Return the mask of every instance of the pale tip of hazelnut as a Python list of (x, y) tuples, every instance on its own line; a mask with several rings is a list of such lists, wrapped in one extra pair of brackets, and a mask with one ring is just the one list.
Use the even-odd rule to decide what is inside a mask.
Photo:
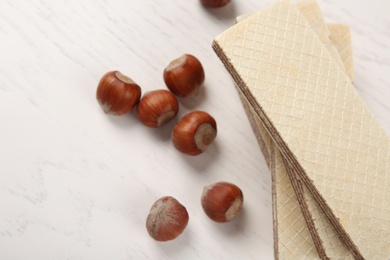
[(118, 115), (118, 113), (111, 110), (112, 107), (113, 106), (107, 103), (103, 103), (102, 100), (98, 99), (98, 101), (104, 113), (107, 114)]
[(170, 71), (182, 66), (186, 63), (187, 59), (187, 55), (185, 54), (176, 59), (170, 62), (168, 66), (166, 67), (166, 71)]
[(213, 142), (216, 137), (217, 133), (216, 129), (209, 123), (203, 123), (205, 124), (201, 124), (197, 129), (195, 136), (195, 141), (197, 148), (201, 150), (202, 152), (205, 151), (208, 146)]
[(168, 112), (161, 115), (157, 118), (157, 127), (159, 127), (165, 124), (173, 118), (175, 117), (177, 112), (173, 111), (168, 111)]
[(114, 73), (117, 78), (124, 83), (129, 84), (136, 84), (132, 79), (123, 74), (119, 71), (115, 71), (115, 73)]
[(228, 210), (226, 211), (225, 216), (227, 222), (228, 222), (234, 219), (236, 216), (241, 210), (243, 202), (241, 195), (234, 200)]

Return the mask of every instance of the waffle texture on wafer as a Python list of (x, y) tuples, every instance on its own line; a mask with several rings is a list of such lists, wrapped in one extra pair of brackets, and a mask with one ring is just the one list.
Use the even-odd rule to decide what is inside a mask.
[(389, 139), (377, 123), (353, 88), (349, 79), (316, 34), (309, 29), (310, 25), (291, 3), (284, 1), (280, 2), (252, 16), (218, 36), (214, 43), (214, 48), (232, 75), (243, 94), (272, 137), (286, 162), (307, 187), (331, 223), (356, 257), (376, 258), (389, 256), (389, 211), (385, 204), (389, 199), (388, 181), (389, 177)]

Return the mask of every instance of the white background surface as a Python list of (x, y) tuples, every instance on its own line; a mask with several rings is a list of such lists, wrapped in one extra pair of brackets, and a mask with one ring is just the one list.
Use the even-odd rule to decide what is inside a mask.
[[(7, 1), (1, 0), (0, 6), (0, 259), (265, 259), (273, 259), (273, 245), (270, 176), (230, 77), (211, 48), (213, 38), (233, 24), (235, 16), (258, 11), (273, 1), (236, 0), (222, 9), (205, 9), (195, 0), (136, 1), (132, 0), (102, 1)], [(163, 69), (170, 61), (184, 53), (192, 53), (200, 59), (206, 71), (205, 87), (197, 98), (181, 101), (179, 117), (192, 110), (204, 110), (213, 115), (218, 123), (218, 135), (215, 143), (203, 154), (197, 157), (188, 157), (175, 150), (171, 143), (170, 132), (177, 119), (160, 129), (149, 129), (140, 124), (134, 112), (122, 117), (107, 116), (103, 113), (95, 99), (96, 86), (102, 75), (109, 70), (119, 70), (132, 78), (141, 86), (143, 91), (165, 88), (162, 76)], [(355, 1), (319, 0), (327, 21), (347, 23), (352, 28), (353, 49), (355, 64), (355, 85), (383, 127), (390, 133), (390, 35), (389, 2), (383, 0)], [(145, 220), (151, 206), (155, 200), (165, 195), (174, 196), (187, 207), (190, 217), (189, 225), (178, 239), (165, 243), (152, 241), (145, 229)], [(208, 219), (201, 209), (200, 198), (203, 187), (217, 181), (230, 181), (241, 187), (245, 197), (243, 213), (230, 224), (217, 224)]]

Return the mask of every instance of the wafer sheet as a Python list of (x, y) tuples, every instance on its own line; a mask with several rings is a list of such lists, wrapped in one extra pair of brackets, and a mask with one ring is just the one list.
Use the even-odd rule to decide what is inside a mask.
[[(349, 80), (316, 35), (310, 30), (307, 22), (291, 4), (285, 1), (281, 1), (266, 10), (243, 21), (218, 37), (213, 45), (215, 49), (272, 137), (287, 162), (294, 171), (301, 178), (336, 229), (357, 257), (364, 255), (366, 258), (382, 256), (386, 258), (389, 254), (388, 242), (389, 234), (389, 213), (384, 203), (390, 198), (387, 184), (389, 172), (389, 140), (353, 89)], [(367, 194), (371, 203), (364, 203), (367, 199)], [(334, 196), (341, 193), (346, 196)]]

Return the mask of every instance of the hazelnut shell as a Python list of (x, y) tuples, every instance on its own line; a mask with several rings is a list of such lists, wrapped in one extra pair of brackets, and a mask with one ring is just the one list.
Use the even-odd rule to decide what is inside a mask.
[(243, 201), (243, 194), (240, 188), (232, 183), (224, 182), (219, 182), (208, 186), (204, 188), (202, 195), (201, 200), (202, 207), (207, 216), (214, 221), (222, 223), (232, 221), (240, 211), (242, 207)]
[(125, 114), (129, 112), (135, 107), (139, 100), (141, 95), (141, 88), (131, 79), (124, 75), (118, 71), (110, 71), (103, 76), (100, 81), (97, 88), (96, 97), (100, 105), (105, 113), (115, 115), (121, 115)]
[(189, 54), (185, 54), (171, 62), (166, 68), (163, 75), (165, 83), (169, 90), (174, 94), (179, 97), (187, 97), (192, 96), (197, 94), (199, 89), (202, 85), (205, 79), (205, 75), (203, 67), (201, 63), (195, 56)]
[(169, 196), (161, 198), (154, 203), (151, 208), (146, 222), (146, 227), (148, 232), (151, 237), (158, 241), (165, 241), (172, 240), (179, 236), (184, 230), (187, 225), (189, 220), (189, 216), (187, 211), (185, 207), (174, 198)]
[(153, 90), (155, 91), (150, 91), (144, 94), (142, 98), (139, 102), (136, 110), (138, 117), (143, 124), (149, 127), (156, 128), (161, 126), (165, 124), (176, 116), (178, 112), (179, 108), (179, 104), (177, 99), (170, 91), (166, 90)]
[(202, 111), (195, 111), (185, 115), (174, 127), (172, 133), (172, 141), (176, 149), (180, 151), (185, 154), (194, 156), (203, 153), (214, 140), (217, 134), (217, 127), (215, 119), (207, 113)]

